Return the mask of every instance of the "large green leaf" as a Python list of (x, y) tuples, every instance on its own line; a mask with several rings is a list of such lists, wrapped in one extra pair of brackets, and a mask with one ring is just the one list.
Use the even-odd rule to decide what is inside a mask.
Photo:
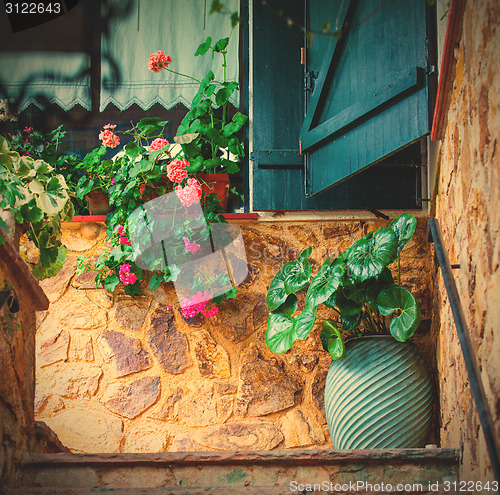
[(398, 314), (392, 320), (390, 324), (390, 332), (396, 340), (403, 342), (410, 338), (415, 332), (420, 322), (421, 312), (420, 304), (408, 290), (402, 287), (395, 285), (390, 285), (381, 291), (377, 298), (378, 309), (383, 316), (390, 316), (396, 311)]
[(28, 222), (33, 223), (40, 222), (44, 218), (44, 214), (42, 210), (36, 206), (31, 205), (31, 204), (26, 204), (22, 205), (21, 209), (21, 213), (24, 219)]
[(105, 290), (112, 291), (113, 291), (120, 282), (119, 278), (116, 274), (113, 274), (109, 275), (105, 278), (103, 283)]
[(149, 171), (153, 168), (154, 164), (152, 161), (146, 160), (142, 160), (136, 163), (135, 163), (133, 167), (129, 170), (129, 175), (134, 178), (138, 175)]
[(394, 260), (397, 251), (398, 241), (396, 235), (392, 229), (387, 226), (376, 231), (371, 239), (363, 238), (353, 244), (347, 260), (347, 266), (351, 277), (356, 281), (362, 282), (370, 278), (378, 276), (386, 266)]
[(47, 183), (45, 192), (36, 196), (36, 202), (38, 207), (48, 215), (51, 216), (55, 215), (64, 209), (65, 204), (69, 199), (67, 193), (59, 179), (60, 176), (53, 176)]
[(410, 214), (405, 212), (401, 214), (398, 218), (394, 219), (389, 226), (395, 233), (397, 237), (398, 241), (398, 245), (396, 254), (396, 258), (408, 241), (414, 234), (417, 222), (415, 218)]
[(66, 258), (67, 252), (67, 248), (64, 246), (60, 246), (59, 248), (55, 247), (47, 249), (40, 248), (40, 256), (39, 260), (32, 270), (33, 275), (39, 280), (55, 276), (61, 269)]
[(294, 330), (296, 337), (303, 340), (307, 338), (311, 331), (314, 325), (316, 319), (317, 307), (307, 307), (307, 305), (300, 315), (293, 318), (294, 324)]
[(227, 37), (219, 40), (218, 40), (214, 46), (214, 51), (219, 52), (221, 52), (225, 50), (229, 42), (229, 37)]
[(226, 87), (223, 87), (219, 89), (219, 90), (216, 94), (215, 100), (217, 105), (222, 106), (220, 105), (224, 105), (227, 101), (230, 95), (230, 93)]
[(329, 353), (333, 360), (337, 360), (343, 357), (345, 353), (345, 348), (341, 333), (337, 327), (327, 320), (323, 322), (320, 338), (322, 343), (323, 349)]
[(295, 312), (296, 312), (298, 305), (298, 300), (295, 294), (290, 294), (285, 301), (277, 310), (277, 312), (280, 312), (285, 314), (288, 316), (292, 317)]
[(326, 301), (338, 288), (344, 276), (346, 267), (341, 258), (337, 258), (334, 260), (327, 258), (314, 278), (309, 286), (306, 297), (305, 306), (314, 307)]
[(233, 117), (231, 122), (226, 125), (223, 129), (224, 136), (228, 137), (237, 132), (244, 126), (248, 119), (249, 118), (238, 111)]
[(268, 323), (266, 334), (266, 344), (272, 352), (280, 353), (288, 351), (293, 345), (297, 337), (296, 336), (294, 328), (294, 323), (291, 317), (283, 313), (274, 311), (269, 314)]
[(206, 40), (206, 41), (200, 44), (197, 49), (194, 55), (196, 56), (203, 55), (210, 49), (212, 38), (209, 36)]
[(307, 259), (310, 254), (312, 249), (308, 248), (300, 254), (297, 260), (285, 263), (283, 269), (285, 276), (284, 281), (286, 294), (294, 293), (305, 288), (311, 279), (312, 269), (311, 265)]
[(288, 295), (285, 290), (285, 275), (284, 271), (282, 267), (276, 274), (271, 283), (268, 292), (266, 299), (267, 309), (271, 311), (274, 311), (286, 301)]

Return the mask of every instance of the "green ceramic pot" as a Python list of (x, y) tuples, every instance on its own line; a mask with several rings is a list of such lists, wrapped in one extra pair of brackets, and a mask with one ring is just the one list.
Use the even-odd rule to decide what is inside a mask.
[(346, 353), (342, 359), (332, 362), (327, 376), (325, 388), (325, 409), (328, 425), (334, 448), (338, 449), (395, 448), (419, 448), (425, 446), (430, 427), (433, 394), (431, 377), (426, 364), (416, 346), (409, 342), (400, 343), (388, 335), (352, 339), (346, 343)]

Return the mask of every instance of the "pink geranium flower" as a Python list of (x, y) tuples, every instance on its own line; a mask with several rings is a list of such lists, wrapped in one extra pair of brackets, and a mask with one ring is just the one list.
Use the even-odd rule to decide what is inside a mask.
[(186, 168), (189, 164), (188, 160), (182, 159), (175, 159), (167, 165), (167, 176), (170, 181), (176, 183), (180, 183), (184, 179), (188, 177), (188, 172), (187, 174)]
[(99, 134), (99, 138), (102, 142), (103, 145), (112, 148), (114, 148), (120, 144), (120, 141), (118, 136), (116, 136), (110, 128), (106, 129), (107, 126), (111, 126), (111, 124), (108, 124), (103, 131)]
[(195, 253), (200, 249), (200, 245), (196, 243), (191, 243), (187, 237), (183, 237), (183, 240), (185, 245), (185, 249), (186, 251), (194, 254)]
[(200, 201), (202, 194), (202, 190), (200, 185), (195, 178), (189, 178), (185, 187), (184, 188), (180, 185), (175, 187), (175, 192), (184, 205), (188, 207), (195, 203)]
[(125, 285), (130, 285), (136, 282), (138, 279), (136, 275), (130, 271), (131, 265), (132, 264), (124, 264), (120, 266), (119, 273), (119, 277), (121, 282)]
[(122, 235), (119, 240), (120, 245), (130, 245), (131, 243), (131, 241), (124, 235)]
[(170, 56), (166, 56), (164, 51), (158, 50), (157, 52), (150, 55), (148, 63), (148, 69), (156, 73), (161, 71), (163, 69), (168, 67), (172, 60)]
[(153, 151), (158, 150), (169, 144), (169, 142), (167, 139), (161, 138), (157, 138), (153, 140), (149, 148), (150, 151)]
[(203, 316), (210, 317), (215, 316), (218, 312), (218, 307), (214, 306), (210, 310), (206, 311), (205, 309), (207, 304), (212, 298), (211, 294), (206, 291), (202, 294), (199, 290), (191, 299), (184, 299), (181, 303), (181, 311), (182, 315), (186, 318), (190, 318), (195, 316), (200, 312)]

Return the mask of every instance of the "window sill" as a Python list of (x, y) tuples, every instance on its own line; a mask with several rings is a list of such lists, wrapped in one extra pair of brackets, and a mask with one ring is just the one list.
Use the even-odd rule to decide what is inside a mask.
[[(371, 212), (366, 210), (305, 210), (303, 211), (263, 211), (255, 212), (258, 216), (258, 220), (265, 222), (317, 221), (325, 221), (336, 220), (340, 221), (361, 220), (373, 220), (380, 217)], [(417, 218), (426, 218), (428, 215), (425, 210), (420, 209), (416, 210), (381, 210), (378, 212), (392, 219), (400, 215), (403, 211), (407, 211)]]
[[(256, 220), (260, 216), (256, 213), (224, 213), (224, 218), (229, 221), (234, 220), (234, 221), (247, 220)], [(106, 218), (106, 215), (78, 215), (73, 218), (72, 222), (105, 222)]]

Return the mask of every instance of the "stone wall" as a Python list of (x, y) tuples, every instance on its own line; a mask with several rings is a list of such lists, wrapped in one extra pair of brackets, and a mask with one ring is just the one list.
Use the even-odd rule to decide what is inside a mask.
[[(500, 206), (500, 58), (498, 54), (500, 43), (500, 11), (497, 0), (475, 0), (466, 3), (461, 39), (455, 50), (456, 73), (440, 152), (436, 215), (440, 223), (451, 263), (460, 264), (460, 269), (454, 271), (465, 314), (497, 433), (500, 439), (500, 352)], [(467, 376), (450, 308), (440, 274), (437, 279), (435, 305), (436, 321), (440, 320), (438, 359), (441, 395), (441, 444), (445, 447), (461, 448), (463, 452), (461, 480), (482, 480), (493, 479), (476, 410), (473, 405)]]
[[(19, 481), (19, 469), (22, 456), (29, 451), (37, 451), (33, 406), (35, 390), (35, 310), (47, 309), (49, 302), (12, 243), (8, 240), (0, 245), (0, 291), (13, 290), (17, 297), (17, 308), (5, 301), (0, 310), (0, 494), (3, 487), (17, 485)], [(0, 235), (5, 236), (4, 232), (0, 228)]]
[[(36, 388), (36, 414), (58, 434), (62, 442), (76, 452), (140, 452), (230, 450), (263, 450), (331, 447), (323, 410), (323, 389), (330, 358), (321, 348), (318, 332), (285, 354), (272, 354), (264, 344), (267, 316), (265, 298), (268, 286), (277, 269), (307, 246), (312, 245), (316, 268), (328, 254), (335, 255), (366, 233), (388, 223), (380, 220), (321, 222), (241, 222), (250, 274), (234, 299), (223, 302), (216, 318), (185, 321), (177, 309), (175, 292), (170, 285), (151, 293), (145, 283), (141, 296), (131, 298), (117, 288), (113, 294), (95, 288), (92, 272), (76, 276), (77, 257), (84, 253), (90, 258), (99, 254), (104, 242), (104, 224), (83, 222), (65, 225), (62, 237), (70, 252), (60, 275), (41, 283), (51, 302), (49, 311), (38, 314)], [(421, 220), (416, 234), (403, 253), (403, 282), (408, 284), (423, 303), (423, 320), (417, 341), (432, 364), (435, 349), (430, 331), (430, 301), (433, 264), (429, 246), (425, 239), (425, 222)]]

